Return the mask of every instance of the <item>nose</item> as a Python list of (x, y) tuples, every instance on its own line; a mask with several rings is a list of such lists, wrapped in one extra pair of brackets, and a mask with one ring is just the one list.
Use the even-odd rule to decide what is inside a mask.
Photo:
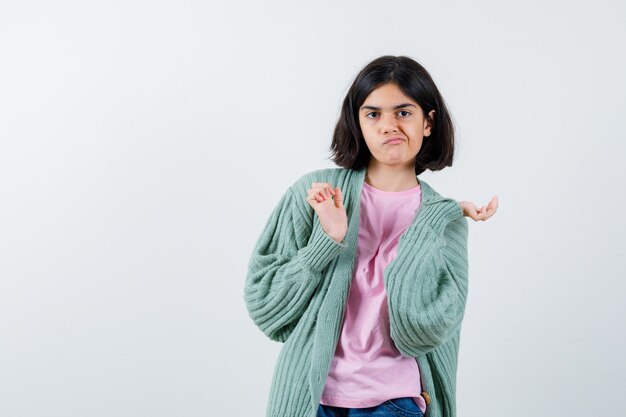
[(393, 115), (386, 115), (381, 116), (380, 121), (380, 127), (383, 133), (386, 134), (390, 132), (397, 132), (398, 128), (397, 127), (397, 122), (395, 118), (395, 115), (391, 114)]

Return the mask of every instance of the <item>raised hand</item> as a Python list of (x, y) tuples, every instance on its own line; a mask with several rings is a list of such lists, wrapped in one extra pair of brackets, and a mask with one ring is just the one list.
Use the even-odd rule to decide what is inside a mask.
[(343, 197), (341, 191), (338, 187), (334, 188), (328, 183), (321, 183), (313, 182), (312, 187), (307, 190), (307, 201), (317, 214), (323, 229), (331, 238), (340, 243), (342, 242), (347, 232), (347, 216), (343, 201)]
[(482, 221), (486, 220), (493, 215), (497, 211), (498, 203), (498, 196), (494, 196), (487, 205), (477, 208), (472, 202), (466, 201), (459, 201), (457, 202), (463, 211), (463, 215), (471, 218), (476, 221)]

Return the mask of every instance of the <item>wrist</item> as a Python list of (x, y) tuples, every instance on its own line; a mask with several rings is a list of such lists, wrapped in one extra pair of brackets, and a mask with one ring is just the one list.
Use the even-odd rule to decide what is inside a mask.
[(345, 233), (341, 233), (329, 232), (325, 231), (325, 232), (330, 238), (334, 240), (338, 243), (342, 243), (345, 237)]
[(345, 237), (346, 236), (337, 237), (330, 235), (329, 236), (338, 243), (343, 243), (343, 241)]

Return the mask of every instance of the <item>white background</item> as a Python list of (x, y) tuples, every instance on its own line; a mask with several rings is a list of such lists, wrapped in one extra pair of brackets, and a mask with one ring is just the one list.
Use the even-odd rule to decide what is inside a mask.
[(307, 171), (331, 166), (328, 149), (343, 97), (357, 72), (372, 59), (385, 54), (410, 56), (427, 68), (447, 102), (457, 129), (458, 151), (453, 167), (421, 177), (443, 195), (484, 205), (496, 193), (501, 201), (497, 214), (486, 222), (470, 222), (470, 285), (459, 359), (457, 390), (458, 414), (463, 417), (515, 416), (624, 416), (626, 287), (624, 170), (626, 97), (625, 6), (619, 1), (444, 2), (213, 2), (171, 1), (1, 2), (0, 15), (0, 417), (43, 416), (264, 416), (274, 363), (281, 345), (266, 338), (248, 317), (242, 294), (251, 249), (273, 207), (289, 185)]

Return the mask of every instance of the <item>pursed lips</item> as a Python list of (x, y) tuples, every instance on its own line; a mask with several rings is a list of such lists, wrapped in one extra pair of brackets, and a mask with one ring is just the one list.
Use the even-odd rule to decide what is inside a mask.
[(398, 140), (402, 141), (403, 139), (402, 137), (396, 136), (397, 137), (393, 137), (386, 139), (383, 143), (383, 144), (387, 144), (389, 142), (394, 140)]

